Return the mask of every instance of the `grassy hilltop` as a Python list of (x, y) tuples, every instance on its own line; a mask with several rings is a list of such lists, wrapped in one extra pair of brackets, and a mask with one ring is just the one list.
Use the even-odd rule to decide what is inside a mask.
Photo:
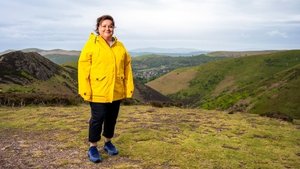
[[(294, 117), (299, 117), (299, 73), (300, 51), (288, 51), (240, 58), (233, 58), (207, 63), (200, 66), (178, 69), (150, 83), (160, 82), (155, 89), (176, 99), (195, 107), (202, 107), (215, 110), (167, 108), (158, 108), (140, 105), (132, 106), (121, 106), (114, 142), (120, 150), (120, 154), (115, 157), (110, 157), (103, 153), (104, 163), (94, 164), (87, 160), (87, 150), (88, 146), (87, 137), (90, 110), (89, 106), (84, 104), (75, 106), (52, 106), (0, 107), (0, 168), (124, 168), (154, 168), (198, 168), (211, 169), (222, 168), (226, 169), (245, 168), (300, 168), (300, 132), (299, 119), (292, 123), (260, 116), (256, 114), (240, 113), (230, 114), (219, 109), (234, 109), (238, 111), (248, 111), (256, 113), (271, 111), (276, 111), (290, 115)], [(42, 95), (41, 91), (48, 93), (72, 90), (76, 83), (76, 69), (70, 66), (63, 66), (58, 73), (44, 81), (34, 77), (40, 77), (39, 71), (30, 72), (30, 70), (15, 72), (9, 72), (1, 79), (5, 82), (0, 85), (2, 94), (18, 93)], [(147, 87), (140, 85), (139, 89), (141, 98), (148, 99), (144, 96), (158, 96), (157, 93), (152, 93)], [(3, 101), (13, 101), (17, 96), (10, 95)], [(37, 69), (41, 68), (38, 63), (45, 63), (36, 61)], [(42, 64), (49, 68), (49, 64)], [(12, 62), (19, 61), (20, 57)], [(28, 61), (31, 64), (36, 62)]]
[(196, 109), (158, 108), (147, 106), (122, 106), (120, 112), (114, 141), (121, 153), (115, 157), (110, 157), (104, 154), (104, 163), (94, 164), (87, 160), (86, 152), (88, 147), (87, 138), (88, 121), (90, 112), (88, 104), (70, 107), (28, 107), (16, 108), (0, 107), (0, 168), (122, 168), (197, 168), (203, 168), (207, 169), (218, 168), (230, 169), (241, 168), (300, 168), (300, 144), (299, 146), (300, 137), (299, 126), (289, 123), (252, 114), (229, 114), (219, 111), (211, 111)]
[(159, 91), (172, 97), (173, 99), (181, 101), (193, 107), (198, 107), (210, 109), (216, 109), (238, 111), (243, 111), (261, 114), (268, 113), (275, 113), (284, 114), (296, 118), (300, 118), (300, 80), (299, 76), (300, 68), (300, 50), (287, 51), (244, 57), (225, 59), (190, 68), (178, 69), (146, 84)]

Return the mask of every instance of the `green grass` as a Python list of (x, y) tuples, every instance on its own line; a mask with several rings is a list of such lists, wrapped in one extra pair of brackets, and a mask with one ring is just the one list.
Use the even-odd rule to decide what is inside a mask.
[(300, 107), (299, 103), (300, 97), (299, 79), (300, 61), (300, 50), (294, 50), (290, 51), (278, 52), (270, 54), (251, 56), (247, 57), (226, 59), (208, 63), (198, 67), (198, 73), (194, 79), (190, 81), (190, 87), (170, 95), (173, 99), (188, 103), (191, 106), (212, 109), (220, 109), (225, 110), (230, 108), (234, 105), (247, 100), (248, 109), (246, 110), (253, 113), (262, 114), (268, 112), (276, 111), (290, 116), (297, 119), (300, 119)]
[[(213, 168), (268, 168), (272, 169), (277, 168), (300, 168), (300, 163), (299, 159), (300, 147), (299, 143), (300, 139), (299, 126), (294, 124), (259, 116), (255, 114), (228, 114), (224, 112), (193, 109), (163, 108), (156, 108), (148, 106), (122, 106), (116, 129), (114, 141), (120, 151), (119, 159), (127, 158), (135, 163), (125, 162), (112, 162), (112, 168)], [(0, 132), (13, 131), (37, 133), (41, 132), (45, 133), (49, 133), (48, 139), (61, 143), (61, 148), (66, 150), (71, 149), (80, 149), (80, 152), (85, 152), (87, 145), (87, 135), (88, 121), (90, 112), (88, 104), (79, 106), (65, 107), (35, 107), (13, 108), (4, 107), (0, 108)], [(43, 152), (36, 152), (37, 158), (47, 158), (47, 154)], [(63, 167), (72, 166), (71, 162), (63, 161)], [(90, 162), (83, 161), (77, 163), (83, 165)], [(107, 155), (104, 160), (108, 160)]]
[(61, 65), (61, 64), (65, 64), (71, 62), (77, 62), (79, 57), (80, 56), (74, 55), (75, 56), (67, 55), (62, 55), (56, 54), (58, 55), (49, 55), (43, 56), (55, 63)]

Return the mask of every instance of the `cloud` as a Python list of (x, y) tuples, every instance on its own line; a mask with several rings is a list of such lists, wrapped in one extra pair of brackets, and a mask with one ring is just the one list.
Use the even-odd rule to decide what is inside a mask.
[[(5, 50), (9, 48), (28, 47), (39, 47), (56, 48), (60, 48), (81, 49), (89, 33), (93, 31), (96, 18), (103, 14), (111, 14), (115, 19), (117, 28), (115, 32), (116, 36), (125, 43), (125, 45), (132, 49), (142, 47), (160, 47), (164, 46), (173, 47), (180, 47), (208, 49), (234, 49), (239, 50), (247, 48), (271, 48), (274, 43), (274, 48), (279, 46), (277, 39), (281, 42), (284, 47), (288, 46), (300, 48), (300, 38), (298, 34), (300, 29), (300, 1), (294, 0), (254, 0), (250, 1), (242, 0), (154, 0), (150, 1), (130, 0), (125, 1), (119, 0), (89, 0), (85, 1), (79, 0), (46, 0), (42, 1), (28, 0), (0, 1), (0, 50)], [(259, 44), (256, 42), (263, 42), (263, 44)]]
[(274, 37), (278, 36), (284, 38), (288, 38), (287, 34), (285, 32), (281, 32), (277, 30), (272, 30), (274, 31), (267, 32), (268, 35), (272, 37)]

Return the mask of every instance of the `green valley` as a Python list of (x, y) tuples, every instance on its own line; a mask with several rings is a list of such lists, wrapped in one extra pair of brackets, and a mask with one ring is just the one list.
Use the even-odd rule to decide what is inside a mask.
[[(233, 112), (238, 111), (250, 112), (259, 114), (272, 113), (284, 114), (296, 118), (300, 118), (300, 81), (299, 77), (300, 65), (300, 50), (292, 50), (290, 51), (285, 51), (268, 54), (257, 55), (245, 57), (234, 58), (230, 58), (209, 63), (195, 67), (189, 68), (194, 71), (193, 78), (186, 81), (187, 85), (180, 89), (174, 90), (170, 89), (167, 94), (173, 99), (184, 103), (191, 107), (199, 107), (209, 109), (213, 109), (228, 110)], [(168, 79), (168, 84), (174, 84), (175, 87), (178, 82), (182, 82), (180, 78), (171, 78), (167, 79), (169, 75), (174, 77), (174, 74), (179, 74), (188, 70), (186, 69), (178, 69), (147, 84), (160, 92), (162, 88), (169, 88), (161, 82)]]

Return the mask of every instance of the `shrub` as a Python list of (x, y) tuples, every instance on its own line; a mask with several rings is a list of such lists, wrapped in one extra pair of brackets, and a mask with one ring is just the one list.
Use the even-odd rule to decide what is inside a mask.
[(286, 114), (284, 114), (280, 112), (267, 112), (260, 115), (263, 116), (264, 116), (272, 118), (278, 119), (289, 122), (293, 122), (293, 118), (290, 116)]
[(71, 95), (55, 95), (51, 94), (31, 93), (2, 93), (4, 94), (0, 94), (0, 106), (24, 106), (33, 104), (36, 105), (74, 105), (78, 104), (82, 102), (81, 98), (79, 96)]
[(122, 100), (121, 104), (126, 106), (131, 105), (136, 105), (141, 104), (138, 100), (134, 99), (125, 99), (123, 100)]
[(156, 101), (153, 101), (149, 103), (154, 107), (157, 107), (162, 108), (163, 107), (163, 103), (161, 102)]

